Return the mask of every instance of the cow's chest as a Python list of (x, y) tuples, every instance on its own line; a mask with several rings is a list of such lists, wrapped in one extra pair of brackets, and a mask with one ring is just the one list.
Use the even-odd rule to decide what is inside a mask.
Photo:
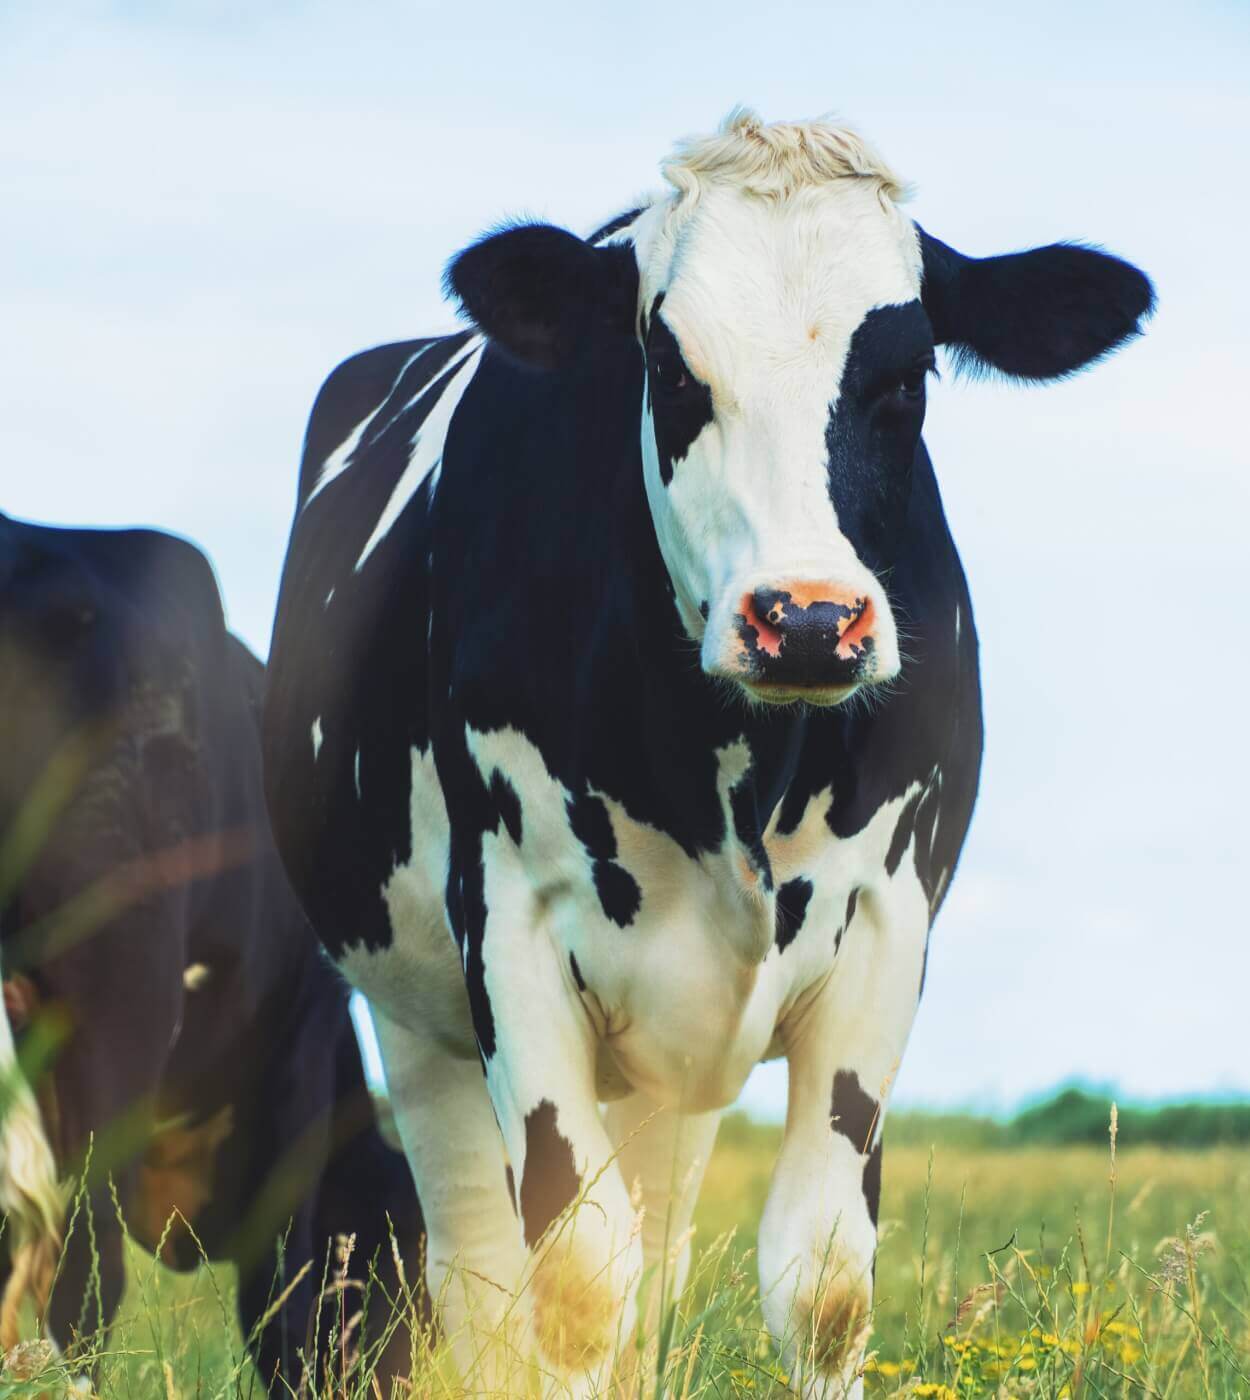
[(888, 881), (886, 862), (904, 797), (888, 803), (853, 838), (835, 838), (826, 819), (832, 795), (828, 788), (812, 797), (797, 825), (782, 835), (774, 820), (752, 834), (734, 822), (734, 793), (748, 766), (745, 745), (721, 750), (719, 787), (727, 818), (721, 847), (692, 858), (672, 836), (634, 819), (606, 794), (570, 795), (549, 773), (536, 747), (514, 730), (470, 735), (470, 750), (488, 786), (507, 794), (508, 818), (481, 839), (485, 920), (481, 937), (485, 988), (493, 1005), (514, 996), (536, 958), (554, 951), (565, 992), (580, 1000), (597, 1041), (599, 1093), (607, 1099), (637, 1087), (661, 1102), (683, 1101), (692, 1110), (731, 1103), (754, 1064), (780, 1050), (787, 1019), (835, 971), (850, 925), (869, 938), (872, 924), (855, 916)]

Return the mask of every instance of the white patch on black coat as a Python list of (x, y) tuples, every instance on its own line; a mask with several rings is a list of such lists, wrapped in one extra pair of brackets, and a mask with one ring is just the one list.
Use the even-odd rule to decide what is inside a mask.
[(475, 335), (441, 373), (450, 376), (436, 403), (429, 411), (413, 439), (409, 460), (360, 555), (355, 564), (356, 572), (362, 568), (373, 551), (393, 526), (427, 477), (440, 468), (444, 441), (454, 413), (480, 362), (484, 341)]

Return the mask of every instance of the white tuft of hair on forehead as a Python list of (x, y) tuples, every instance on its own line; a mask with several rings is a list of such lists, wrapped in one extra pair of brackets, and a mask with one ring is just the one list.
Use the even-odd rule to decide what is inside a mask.
[(919, 295), (921, 253), (915, 227), (901, 207), (909, 188), (874, 149), (852, 129), (827, 118), (769, 124), (747, 109), (733, 110), (714, 134), (684, 139), (661, 167), (669, 186), (628, 227), (640, 269), (640, 308), (649, 307), (659, 291), (667, 293), (666, 314), (695, 374), (709, 383), (722, 406), (729, 407), (745, 383), (731, 359), (767, 372), (767, 361), (826, 358), (826, 373), (837, 376), (853, 330), (871, 307), (907, 301)]
[(825, 118), (808, 121), (765, 123), (751, 110), (741, 106), (731, 111), (715, 134), (685, 138), (661, 166), (662, 174), (678, 193), (672, 213), (688, 212), (698, 201), (705, 184), (731, 185), (742, 193), (770, 202), (786, 201), (804, 190), (847, 179), (870, 181), (886, 210), (909, 198), (910, 189), (856, 131)]

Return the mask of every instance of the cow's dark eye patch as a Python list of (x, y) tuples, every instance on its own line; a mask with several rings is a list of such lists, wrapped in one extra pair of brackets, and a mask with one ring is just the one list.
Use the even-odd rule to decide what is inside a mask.
[(673, 395), (693, 387), (702, 388), (687, 366), (677, 341), (671, 330), (660, 317), (656, 316), (652, 320), (647, 349), (649, 376), (654, 395)]
[(866, 565), (875, 572), (890, 565), (905, 518), (911, 486), (911, 472), (925, 412), (925, 378), (934, 362), (932, 333), (920, 302), (913, 302), (877, 307), (867, 313), (852, 337), (843, 372), (840, 392), (832, 405), (826, 432), (830, 496), (842, 531)]
[(651, 355), (650, 369), (653, 388), (656, 394), (674, 394), (690, 386), (691, 377), (680, 354), (662, 352)]
[(923, 402), (928, 374), (937, 372), (932, 350), (927, 350), (918, 354), (910, 364), (883, 367), (868, 377), (866, 387), (868, 400), (889, 407), (905, 407)]
[(652, 309), (646, 347), (648, 388), (650, 392), (661, 478), (665, 485), (671, 481), (675, 464), (685, 457), (694, 441), (714, 416), (710, 389), (696, 377), (686, 364), (675, 336), (658, 313), (659, 301)]
[(927, 361), (916, 364), (903, 371), (898, 379), (896, 391), (902, 397), (915, 400), (921, 398), (924, 394), (927, 375), (935, 368), (930, 357)]

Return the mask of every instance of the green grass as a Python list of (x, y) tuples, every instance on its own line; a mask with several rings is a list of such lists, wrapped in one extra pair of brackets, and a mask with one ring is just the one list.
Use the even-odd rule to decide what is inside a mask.
[[(888, 1130), (875, 1309), (864, 1382), (869, 1396), (1248, 1397), (1250, 1390), (1250, 1153), (1240, 1146), (1185, 1150), (1138, 1144), (1121, 1132), (1113, 1194), (1106, 1146), (987, 1146), (967, 1120), (926, 1121), (927, 1134), (906, 1116)], [(763, 1329), (756, 1282), (754, 1236), (780, 1132), (730, 1116), (711, 1162), (696, 1219), (696, 1263), (685, 1298), (669, 1317), (663, 1383), (650, 1373), (630, 1393), (706, 1396), (785, 1394), (775, 1352)], [(107, 1397), (222, 1397), (260, 1394), (235, 1326), (231, 1271), (214, 1266), (187, 1277), (173, 1275), (131, 1247), (128, 1291), (120, 1317), (99, 1351), (98, 1392)], [(458, 1390), (444, 1354), (420, 1356), (412, 1393), (452, 1397)], [(350, 1399), (376, 1396), (366, 1364), (324, 1382), (319, 1394)], [(9, 1368), (0, 1377), (0, 1397), (57, 1393), (57, 1368), (20, 1383)]]
[[(870, 1394), (894, 1394), (922, 1383), (945, 1385), (961, 1395), (1027, 1394), (1250, 1396), (1250, 1151), (1243, 1148), (1181, 1150), (1119, 1143), (1113, 1216), (1109, 1148), (1069, 1146), (987, 1148), (968, 1144), (976, 1129), (966, 1121), (927, 1148), (914, 1142), (914, 1124), (904, 1124), (904, 1146), (893, 1146), (887, 1127), (881, 1232), (867, 1388)], [(698, 1218), (703, 1237), (736, 1227), (739, 1246), (750, 1249), (779, 1132), (730, 1119), (711, 1164)]]

